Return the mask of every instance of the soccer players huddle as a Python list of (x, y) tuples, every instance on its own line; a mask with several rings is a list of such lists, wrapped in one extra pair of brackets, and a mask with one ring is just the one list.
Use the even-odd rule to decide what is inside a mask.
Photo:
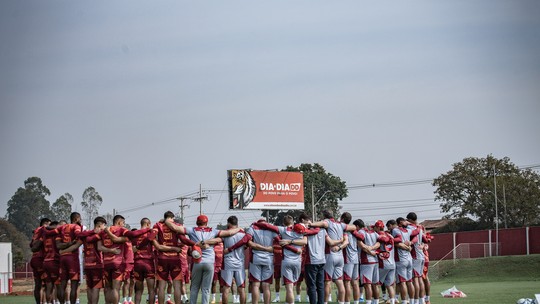
[[(71, 213), (70, 222), (62, 225), (44, 218), (35, 232), (30, 245), (33, 253), (31, 264), (34, 272), (35, 284), (34, 296), (36, 303), (77, 303), (80, 278), (79, 247), (83, 247), (88, 304), (98, 304), (102, 288), (106, 304), (157, 303), (215, 303), (217, 281), (220, 286), (220, 301), (227, 304), (232, 291), (234, 303), (280, 302), (279, 289), (280, 283), (285, 286), (285, 303), (300, 302), (300, 283), (305, 280), (308, 303), (332, 303), (332, 282), (337, 288), (337, 303), (380, 303), (381, 291), (386, 291), (383, 301), (387, 303), (398, 303), (398, 293), (403, 304), (429, 304), (429, 289), (427, 244), (432, 238), (417, 222), (417, 215), (411, 212), (404, 218), (384, 222), (380, 220), (368, 228), (360, 218), (352, 222), (351, 214), (345, 211), (337, 222), (330, 211), (322, 211), (323, 220), (314, 222), (304, 212), (295, 220), (287, 214), (283, 219), (283, 226), (271, 225), (263, 219), (253, 223), (245, 230), (239, 228), (237, 216), (227, 218), (227, 229), (219, 230), (208, 226), (208, 217), (199, 214), (194, 227), (185, 226), (174, 221), (175, 214), (168, 210), (154, 226), (148, 218), (142, 218), (139, 229), (125, 229), (125, 219), (120, 215), (114, 216), (112, 226), (102, 217), (95, 217), (93, 229), (82, 230), (80, 213)], [(120, 298), (122, 285), (134, 287), (135, 297)], [(272, 301), (270, 285), (275, 281), (276, 296)], [(148, 297), (143, 299), (145, 280)], [(190, 293), (186, 293), (186, 284), (190, 284)], [(68, 281), (71, 290), (67, 294)], [(246, 295), (246, 280), (249, 288)]]

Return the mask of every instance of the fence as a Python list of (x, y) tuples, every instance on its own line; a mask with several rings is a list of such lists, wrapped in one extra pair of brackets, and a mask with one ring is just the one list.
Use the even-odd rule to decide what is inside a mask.
[[(435, 238), (429, 245), (429, 250), (430, 260), (455, 259), (459, 252), (454, 249), (464, 250), (465, 245), (459, 246), (461, 244), (469, 244), (468, 254), (467, 258), (475, 258), (487, 256), (492, 256), (540, 254), (540, 227), (521, 227), (523, 228), (498, 229), (498, 239), (496, 230), (488, 230), (461, 232), (434, 234)], [(472, 249), (470, 244), (485, 244), (481, 246), (477, 245), (473, 245)]]

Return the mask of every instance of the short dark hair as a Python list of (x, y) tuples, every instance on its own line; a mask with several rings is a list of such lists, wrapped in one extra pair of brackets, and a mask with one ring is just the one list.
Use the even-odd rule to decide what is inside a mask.
[(416, 213), (412, 212), (411, 212), (407, 214), (406, 218), (409, 220), (415, 221), (417, 220), (417, 216)]
[(293, 217), (290, 215), (285, 215), (283, 218), (283, 222), (285, 226), (288, 226), (294, 223)]
[(341, 221), (345, 223), (345, 224), (349, 224), (350, 223), (352, 219), (352, 215), (348, 212), (344, 212), (341, 216)]
[(70, 216), (70, 220), (72, 223), (78, 218), (80, 218), (80, 213), (76, 212), (72, 212)]
[(50, 223), (51, 221), (50, 219), (45, 217), (46, 218), (42, 218), (40, 221), (40, 226), (42, 226), (46, 223)]
[(175, 216), (175, 215), (172, 211), (168, 211), (164, 213), (164, 219), (170, 218), (174, 218)]
[(406, 220), (402, 217), (398, 217), (396, 220), (396, 222), (398, 225), (402, 222)]
[(150, 223), (150, 219), (145, 217), (143, 218), (142, 218), (140, 222), (141, 226), (146, 222)]
[(333, 215), (331, 211), (329, 210), (323, 210), (322, 213), (324, 219), (329, 219), (333, 218)]
[(386, 226), (392, 225), (396, 225), (397, 223), (395, 220), (391, 219), (392, 220), (388, 220), (386, 223)]
[(228, 217), (227, 222), (228, 223), (234, 226), (237, 226), (238, 224), (238, 219), (237, 217), (233, 215), (233, 216)]
[(308, 217), (307, 213), (303, 212), (298, 216), (298, 222), (301, 222), (305, 220), (309, 220), (309, 215)]
[(50, 226), (55, 226), (59, 224), (59, 222), (57, 221), (51, 221), (49, 225)]
[(94, 224), (95, 225), (99, 225), (97, 224), (102, 223), (106, 225), (107, 223), (106, 219), (103, 217), (99, 216), (95, 218), (93, 222)]
[(125, 218), (121, 215), (115, 215), (113, 218), (113, 224), (114, 224), (119, 220), (125, 220)]
[(357, 226), (361, 228), (364, 228), (365, 227), (365, 223), (362, 221), (364, 220), (358, 219), (354, 221), (353, 224), (353, 225)]

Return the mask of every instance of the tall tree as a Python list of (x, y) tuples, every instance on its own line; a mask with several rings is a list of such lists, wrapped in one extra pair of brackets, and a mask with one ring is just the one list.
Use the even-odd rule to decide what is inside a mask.
[(514, 227), (534, 224), (539, 222), (540, 210), (540, 175), (530, 169), (521, 170), (506, 157), (502, 159), (496, 159), (491, 154), (484, 158), (466, 158), (462, 161), (453, 165), (452, 170), (436, 178), (433, 183), (435, 187), (436, 200), (441, 201), (441, 207), (444, 212), (450, 212), (449, 218), (471, 217), (479, 222), (480, 227), (487, 228), (495, 227), (495, 191), (497, 195), (497, 204), (499, 224)]
[(51, 209), (53, 216), (56, 220), (65, 220), (69, 222), (69, 218), (72, 211), (72, 208), (73, 198), (70, 193), (65, 193), (65, 194), (61, 196), (52, 204)]
[(24, 188), (19, 188), (8, 202), (7, 216), (7, 220), (12, 224), (20, 231), (29, 238), (31, 238), (33, 229), (38, 226), (41, 218), (51, 216), (50, 203), (46, 198), (50, 193), (49, 189), (44, 185), (39, 177), (31, 177), (24, 181)]
[(85, 213), (85, 218), (83, 219), (88, 227), (92, 227), (93, 220), (98, 214), (99, 208), (102, 203), (102, 198), (99, 194), (94, 187), (89, 187), (84, 191), (82, 196), (83, 200), (81, 203), (82, 209)]
[[(325, 210), (330, 210), (334, 213), (335, 217), (339, 217), (340, 213), (340, 208), (337, 202), (348, 196), (348, 192), (345, 181), (343, 181), (338, 177), (326, 171), (323, 166), (317, 163), (313, 164), (304, 163), (297, 167), (287, 166), (283, 171), (298, 172), (302, 172), (304, 177), (304, 210), (277, 210), (263, 211), (261, 216), (266, 217), (268, 214), (268, 220), (273, 223), (278, 224), (282, 224), (283, 217), (288, 214), (296, 218), (302, 212), (306, 212), (309, 216), (313, 217), (313, 209), (315, 210), (315, 218), (320, 218), (320, 211)], [(314, 192), (313, 201), (312, 198), (312, 187)], [(312, 208), (312, 200), (316, 208)]]
[[(13, 263), (16, 267), (24, 265), (29, 260), (31, 256), (31, 252), (28, 247), (30, 239), (13, 225), (9, 222), (3, 219), (0, 219), (0, 242), (11, 242), (13, 247), (12, 249), (13, 255)], [(39, 224), (39, 221), (36, 225), (36, 228)]]

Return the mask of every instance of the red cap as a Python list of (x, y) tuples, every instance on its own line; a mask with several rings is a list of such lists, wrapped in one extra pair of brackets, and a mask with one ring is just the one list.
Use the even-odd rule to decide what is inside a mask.
[(385, 226), (383, 221), (382, 220), (378, 220), (374, 225), (374, 227), (377, 227), (381, 229), (384, 229)]
[(293, 226), (293, 231), (295, 231), (295, 232), (300, 234), (304, 234), (306, 229), (304, 225), (300, 223), (298, 223)]
[(197, 219), (196, 224), (199, 225), (203, 225), (208, 223), (208, 217), (206, 215), (202, 214), (197, 217)]

